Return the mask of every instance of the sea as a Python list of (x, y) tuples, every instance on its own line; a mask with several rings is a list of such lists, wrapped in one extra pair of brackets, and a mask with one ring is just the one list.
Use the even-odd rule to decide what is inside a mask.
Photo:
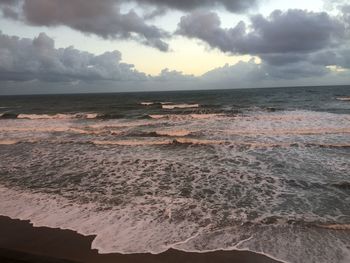
[(35, 225), (74, 230), (84, 235), (96, 235), (91, 247), (102, 253), (161, 253), (171, 248), (179, 250), (199, 253), (220, 250), (242, 250), (256, 252), (284, 262), (308, 262), (329, 263), (350, 262), (350, 86), (328, 86), (324, 87), (301, 87), (225, 90), (94, 94), (0, 96), (0, 214), (18, 219), (29, 220)]

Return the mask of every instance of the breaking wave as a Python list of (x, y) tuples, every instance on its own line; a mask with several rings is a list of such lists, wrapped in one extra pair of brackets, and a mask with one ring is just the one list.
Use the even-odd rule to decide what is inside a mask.
[(337, 97), (336, 99), (340, 101), (350, 101), (350, 97)]
[(141, 102), (140, 105), (146, 106), (150, 106), (156, 104), (153, 102)]
[[(184, 219), (175, 218), (183, 206), (187, 207), (186, 200), (179, 199), (175, 203), (168, 199), (158, 200), (157, 206), (151, 206), (146, 203), (132, 204), (122, 207), (115, 207), (111, 209), (101, 209), (100, 203), (79, 204), (73, 203), (68, 199), (62, 197), (16, 190), (0, 185), (0, 208), (3, 215), (24, 220), (30, 220), (34, 226), (44, 226), (63, 229), (70, 229), (84, 235), (96, 235), (92, 243), (92, 249), (96, 249), (101, 253), (121, 253), (125, 254), (138, 253), (160, 253), (172, 248), (189, 252), (204, 252), (220, 250), (247, 250), (263, 254), (275, 259), (287, 262), (312, 262), (331, 263), (346, 262), (350, 259), (347, 245), (350, 241), (349, 232), (349, 224), (322, 224), (306, 227), (301, 224), (286, 223), (277, 220), (264, 220), (270, 223), (231, 222), (230, 226), (219, 228), (209, 224), (194, 222), (190, 218)], [(314, 252), (322, 249), (322, 253), (309, 253), (310, 246)], [(333, 249), (336, 243), (338, 249)]]
[(51, 114), (53, 115), (47, 114), (25, 114), (19, 113), (21, 114), (13, 113), (4, 113), (0, 115), (0, 118), (5, 119), (26, 119), (33, 120), (54, 119), (94, 119), (98, 117), (100, 116), (96, 113), (85, 113), (65, 114)]
[(194, 108), (198, 108), (199, 106), (199, 104), (162, 104), (162, 108), (165, 109), (171, 109), (169, 110), (176, 109), (181, 109)]
[(199, 120), (204, 119), (202, 120), (213, 118), (221, 118), (228, 117), (228, 115), (221, 113), (207, 113), (209, 114), (201, 113), (194, 113), (192, 114), (164, 114), (152, 115), (148, 115), (149, 118), (154, 119), (160, 119), (175, 120), (173, 121), (180, 120), (186, 120), (197, 119)]

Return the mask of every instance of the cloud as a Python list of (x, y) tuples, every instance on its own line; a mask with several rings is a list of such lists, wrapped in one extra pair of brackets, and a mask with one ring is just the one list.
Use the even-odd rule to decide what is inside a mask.
[(195, 80), (195, 77), (196, 76), (183, 74), (183, 72), (174, 70), (170, 70), (167, 68), (166, 68), (162, 70), (158, 76), (153, 77), (154, 80), (167, 81), (186, 81)]
[(343, 49), (332, 50), (328, 50), (320, 52), (315, 53), (311, 55), (307, 58), (307, 60), (314, 64), (318, 65), (331, 66), (337, 66), (346, 69), (350, 69), (350, 49), (348, 48), (341, 48)]
[(347, 85), (350, 75), (350, 71), (337, 72), (321, 65), (316, 65), (306, 61), (301, 61), (282, 66), (275, 66), (264, 63), (257, 64), (253, 59), (247, 62), (240, 62), (234, 65), (227, 65), (211, 70), (199, 78), (201, 88), (213, 89), (242, 88), (271, 87), (293, 86), (322, 85)]
[(162, 51), (168, 51), (168, 44), (163, 40), (169, 37), (167, 32), (153, 25), (149, 25), (145, 23), (144, 19), (135, 12), (131, 10), (126, 13), (122, 13), (119, 6), (121, 1), (111, 0), (105, 0), (101, 1), (89, 0), (19, 0), (19, 4), (16, 4), (16, 0), (11, 1), (7, 0), (1, 0), (2, 5), (0, 7), (4, 16), (21, 20), (32, 25), (39, 26), (56, 26), (63, 25), (80, 31), (84, 33), (92, 33), (106, 39), (134, 39), (146, 45), (154, 47)]
[(220, 7), (220, 6), (224, 7), (229, 11), (236, 13), (242, 12), (248, 9), (257, 5), (258, 0), (135, 0), (142, 4), (152, 4), (159, 7), (166, 7), (179, 10), (186, 11), (191, 11), (199, 8), (210, 7)]
[(56, 49), (54, 41), (44, 33), (40, 33), (38, 37), (32, 39), (13, 37), (0, 33), (0, 80), (21, 81), (26, 81), (35, 79), (49, 81), (95, 80), (115, 80), (122, 81), (147, 79), (145, 74), (136, 71), (132, 65), (121, 62), (121, 54), (119, 51), (107, 52), (101, 55), (95, 55), (90, 53), (77, 50), (72, 47)]
[(254, 58), (247, 62), (242, 61), (232, 66), (226, 65), (223, 67), (214, 69), (201, 76), (208, 81), (213, 81), (217, 82), (226, 80), (235, 83), (247, 83), (251, 85), (254, 83), (258, 83), (262, 81), (283, 80), (292, 80), (300, 78), (316, 77), (323, 76), (329, 73), (330, 71), (327, 67), (310, 63), (305, 61), (300, 61), (281, 66), (282, 65), (271, 65), (267, 63), (256, 63)]
[(234, 54), (249, 54), (254, 55), (288, 53), (304, 53), (316, 51), (328, 47), (339, 45), (344, 35), (344, 25), (324, 12), (320, 13), (310, 12), (303, 10), (289, 10), (285, 12), (275, 10), (270, 16), (266, 18), (261, 15), (256, 15), (251, 18), (251, 24), (249, 27), (243, 22), (238, 23), (235, 27), (226, 29), (221, 28), (221, 22), (219, 17), (216, 13), (199, 11), (182, 17), (178, 25), (177, 33), (190, 38), (196, 38), (202, 40), (214, 48), (217, 48), (224, 52), (228, 52)]
[(13, 5), (16, 1), (17, 0), (0, 0), (0, 5)]
[(342, 17), (343, 19), (346, 24), (348, 30), (350, 31), (350, 5), (344, 5), (341, 7)]
[[(175, 9), (184, 11), (188, 11), (206, 7), (223, 7), (232, 12), (242, 12), (256, 5), (259, 0), (180, 0), (176, 1), (168, 0), (135, 0), (131, 1), (121, 0), (105, 0), (101, 1), (89, 0), (0, 0), (0, 10), (4, 17), (21, 21), (28, 24), (36, 26), (46, 26), (50, 27), (63, 25), (82, 32), (99, 36), (106, 39), (132, 39), (149, 46), (154, 47), (162, 51), (168, 51), (169, 47), (166, 41), (171, 35), (157, 26), (149, 25), (146, 21), (160, 15), (164, 15), (168, 9)], [(123, 13), (120, 8), (123, 4), (133, 2), (144, 10), (144, 15), (139, 15), (133, 9)], [(148, 7), (153, 7), (153, 11), (147, 13)]]
[[(43, 32), (33, 39), (5, 35), (0, 32), (0, 76), (1, 86), (0, 93), (3, 93), (4, 87), (11, 87), (19, 94), (22, 87), (27, 93), (31, 89), (41, 93), (54, 92), (131, 91), (155, 90), (194, 89), (237, 88), (279, 86), (303, 84), (321, 85), (332, 82), (341, 84), (348, 83), (350, 68), (350, 48), (322, 50), (308, 54), (305, 59), (300, 59), (298, 55), (291, 54), (286, 64), (286, 58), (282, 58), (283, 64), (277, 54), (266, 54), (272, 57), (262, 60), (252, 59), (247, 62), (240, 62), (234, 65), (227, 65), (212, 70), (199, 77), (184, 74), (180, 71), (165, 69), (157, 76), (150, 76), (136, 70), (133, 65), (121, 62), (121, 55), (119, 51), (108, 52), (98, 55), (78, 50), (72, 47), (62, 48), (55, 48), (55, 41)], [(52, 87), (49, 91), (45, 88)], [(8, 94), (12, 92), (7, 90)]]

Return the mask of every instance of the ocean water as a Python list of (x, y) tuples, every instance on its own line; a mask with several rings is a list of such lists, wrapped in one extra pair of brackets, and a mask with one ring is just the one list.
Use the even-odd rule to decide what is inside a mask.
[(143, 252), (160, 253), (170, 248), (186, 251), (204, 252), (218, 250), (248, 250), (264, 254), (285, 262), (350, 262), (350, 86), (323, 87), (171, 92), (32, 96), (0, 96), (0, 214), (15, 218), (28, 219), (36, 225), (71, 229), (83, 234), (96, 236), (92, 246), (102, 252), (139, 253)]

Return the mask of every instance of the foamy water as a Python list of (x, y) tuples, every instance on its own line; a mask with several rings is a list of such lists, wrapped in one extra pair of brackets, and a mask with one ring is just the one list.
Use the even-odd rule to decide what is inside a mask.
[(165, 109), (179, 109), (194, 108), (198, 108), (199, 106), (199, 104), (162, 104), (162, 108)]
[[(349, 201), (350, 139), (350, 115), (346, 112), (332, 112), (303, 109), (266, 110), (255, 106), (241, 112), (234, 111), (226, 104), (221, 108), (205, 108), (208, 101), (193, 103), (179, 101), (156, 105), (153, 98), (143, 98), (119, 110), (128, 116), (105, 118), (98, 118), (106, 113), (96, 110), (96, 115), (87, 115), (88, 109), (73, 113), (25, 113), (19, 118), (0, 119), (0, 214), (33, 222), (35, 226), (47, 226), (73, 230), (85, 235), (96, 235), (92, 245), (102, 253), (141, 253), (145, 252), (160, 253), (170, 248), (186, 251), (202, 252), (220, 250), (250, 250), (286, 262), (350, 262), (350, 237), (349, 233), (350, 215)], [(333, 101), (328, 103), (333, 107), (346, 107), (347, 103), (338, 100), (332, 95)], [(162, 106), (185, 104), (199, 107), (162, 108)], [(168, 97), (156, 101), (171, 101)]]

